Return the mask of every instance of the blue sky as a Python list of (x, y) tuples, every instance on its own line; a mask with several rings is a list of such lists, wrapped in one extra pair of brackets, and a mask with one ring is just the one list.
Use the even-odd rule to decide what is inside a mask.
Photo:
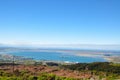
[(15, 44), (100, 44), (104, 45), (109, 44), (107, 45), (115, 44), (119, 45), (120, 43), (120, 0), (0, 0), (0, 43)]

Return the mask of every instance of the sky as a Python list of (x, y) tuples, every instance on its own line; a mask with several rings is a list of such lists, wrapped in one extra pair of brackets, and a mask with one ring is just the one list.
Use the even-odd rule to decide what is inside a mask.
[(0, 43), (3, 44), (32, 44), (36, 45), (41, 44), (86, 44), (109, 45), (120, 45), (120, 0), (0, 0)]

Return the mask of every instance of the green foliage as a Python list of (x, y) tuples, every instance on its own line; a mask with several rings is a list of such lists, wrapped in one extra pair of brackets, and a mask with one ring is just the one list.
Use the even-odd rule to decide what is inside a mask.
[[(120, 79), (120, 64), (115, 64), (107, 62), (96, 62), (94, 63), (81, 63), (70, 65), (63, 65), (62, 68), (67, 69), (81, 71), (85, 71), (83, 72), (90, 71), (92, 74), (99, 75), (101, 79), (102, 78), (106, 77), (108, 79), (106, 80), (111, 80)], [(88, 70), (86, 70), (87, 67)]]
[[(1, 73), (5, 75), (0, 76), (0, 80), (75, 80), (77, 79), (63, 77), (55, 76), (57, 75), (51, 74), (43, 73), (38, 76), (34, 76), (29, 74), (30, 75), (26, 75), (26, 73), (23, 74), (23, 70), (22, 72), (19, 72), (17, 69), (17, 72), (16, 70), (14, 74), (8, 73), (12, 75), (8, 77), (8, 74), (4, 72)], [(16, 73), (17, 73), (17, 74), (16, 75)], [(22, 74), (22, 75), (21, 76), (21, 74)]]
[[(106, 78), (108, 80), (115, 80), (120, 79), (120, 67), (119, 65), (106, 62), (102, 63), (97, 63), (98, 62), (94, 63), (81, 63), (70, 65), (64, 65), (61, 67), (65, 69), (78, 70), (80, 72), (91, 72), (91, 74), (97, 75), (101, 78), (99, 79)], [(27, 71), (23, 71), (15, 70), (14, 73), (7, 72), (2, 70), (0, 70), (0, 80), (82, 80), (84, 79), (79, 79), (69, 78), (57, 76), (53, 74), (44, 73), (40, 73), (40, 74), (36, 76), (34, 75), (30, 72), (26, 70)], [(85, 79), (88, 80), (90, 79)], [(86, 69), (87, 67), (87, 71)]]
[(114, 66), (107, 62), (97, 62), (93, 63), (81, 63), (70, 65), (63, 65), (63, 68), (67, 68), (73, 70), (80, 70), (78, 71), (85, 70), (87, 66), (88, 70), (95, 71), (93, 70), (98, 71), (102, 71), (107, 73), (111, 73), (118, 74), (120, 75), (120, 66), (116, 65), (118, 66)]

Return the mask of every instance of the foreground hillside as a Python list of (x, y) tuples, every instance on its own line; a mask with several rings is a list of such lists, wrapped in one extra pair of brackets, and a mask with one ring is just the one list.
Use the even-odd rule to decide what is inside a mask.
[(0, 64), (0, 80), (120, 80), (120, 64), (107, 63), (103, 62), (105, 63), (83, 63), (68, 65), (61, 65), (57, 66), (51, 65), (52, 66), (44, 65), (37, 64), (35, 65), (27, 65), (11, 64)]

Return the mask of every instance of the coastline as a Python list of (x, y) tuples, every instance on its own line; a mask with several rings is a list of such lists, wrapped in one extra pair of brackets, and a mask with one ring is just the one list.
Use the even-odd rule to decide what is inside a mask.
[[(54, 62), (60, 62), (69, 63), (73, 63), (73, 62), (70, 61), (66, 59), (67, 60), (65, 60), (64, 59), (68, 57), (66, 57), (67, 55), (70, 56), (68, 55), (73, 56), (83, 57), (96, 58), (100, 58), (106, 60), (106, 62), (116, 62), (120, 63), (120, 60), (117, 59), (120, 58), (120, 56), (114, 56), (113, 53), (104, 52), (100, 51), (94, 51), (80, 50), (82, 51), (78, 50), (51, 50), (47, 49), (49, 50), (41, 49), (29, 49), (25, 50), (22, 49), (18, 50), (12, 51), (13, 53), (16, 52), (34, 52), (32, 53), (37, 52), (48, 52), (52, 53), (53, 52), (58, 53), (62, 53), (61, 59), (62, 57), (64, 61), (50, 60), (49, 61)], [(4, 52), (6, 53), (1, 52), (4, 54), (9, 53), (7, 54), (11, 53), (11, 50), (7, 51)], [(40, 59), (42, 61), (48, 61), (47, 59), (42, 59), (44, 60)], [(75, 62), (74, 63), (78, 63), (80, 61), (75, 60), (77, 61)], [(109, 55), (111, 56), (108, 56)]]
[(104, 56), (104, 58), (110, 62), (116, 63), (120, 63), (120, 56)]

